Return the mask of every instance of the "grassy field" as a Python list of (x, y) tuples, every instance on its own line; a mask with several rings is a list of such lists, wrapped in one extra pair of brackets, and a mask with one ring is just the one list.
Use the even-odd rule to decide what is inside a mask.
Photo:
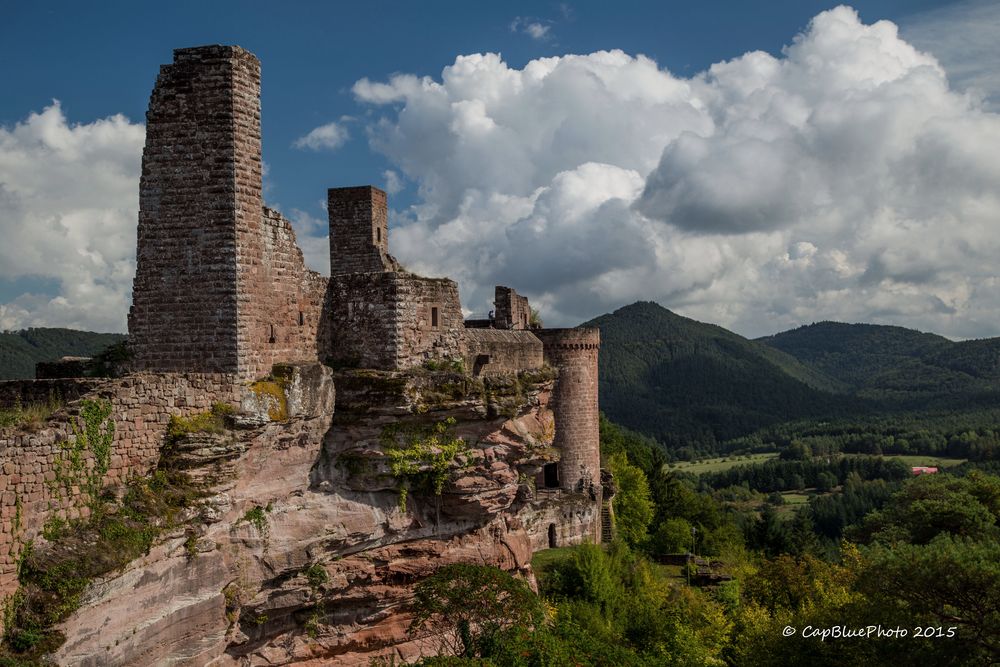
[(804, 493), (794, 492), (786, 492), (781, 494), (784, 499), (786, 505), (802, 505), (807, 504), (810, 496)]
[[(715, 458), (692, 462), (675, 462), (666, 466), (666, 472), (679, 471), (694, 474), (712, 473), (724, 471), (737, 466), (760, 464), (779, 456), (777, 452)], [(939, 457), (924, 455), (885, 455), (884, 458), (891, 459), (897, 459), (909, 466), (923, 466), (950, 467), (965, 463), (966, 459)]]
[(737, 466), (759, 464), (778, 456), (777, 452), (765, 453), (716, 458), (693, 462), (679, 462), (667, 465), (666, 471), (680, 471), (695, 474), (711, 473), (723, 471)]
[(959, 465), (966, 462), (966, 459), (948, 458), (925, 455), (885, 455), (884, 458), (891, 459), (897, 459), (909, 466), (949, 467)]

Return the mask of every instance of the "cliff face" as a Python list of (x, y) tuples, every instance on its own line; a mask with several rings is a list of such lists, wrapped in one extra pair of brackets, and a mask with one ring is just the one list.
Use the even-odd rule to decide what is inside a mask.
[[(535, 490), (541, 467), (559, 457), (552, 445), (555, 428), (549, 405), (552, 375), (535, 372), (484, 381), (453, 373), (348, 371), (336, 374), (321, 365), (294, 368), (276, 393), (260, 386), (223, 430), (182, 433), (166, 445), (158, 467), (163, 474), (181, 473), (204, 487), (199, 501), (145, 555), (89, 585), (77, 610), (58, 627), (67, 639), (52, 657), (62, 665), (133, 665), (366, 664), (375, 654), (407, 658), (436, 653), (435, 638), (409, 636), (407, 604), (413, 583), (452, 561), (495, 565), (531, 579), (530, 559), (533, 549), (578, 542), (591, 535), (599, 513), (592, 497), (559, 490)], [(40, 540), (34, 549), (39, 555), (60, 545)]]

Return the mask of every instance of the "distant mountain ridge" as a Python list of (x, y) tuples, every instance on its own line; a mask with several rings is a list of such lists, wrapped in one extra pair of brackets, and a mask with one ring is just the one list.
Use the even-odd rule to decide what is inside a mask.
[(820, 322), (756, 340), (786, 353), (830, 377), (849, 386), (857, 395), (912, 407), (953, 402), (959, 397), (965, 400), (1000, 392), (1000, 338), (955, 342), (941, 336), (895, 326)]
[(126, 339), (126, 335), (118, 334), (98, 333), (61, 328), (30, 328), (24, 330), (0, 333), (0, 380), (23, 379), (34, 378), (35, 364), (40, 361), (53, 361), (65, 356), (92, 356), (101, 352), (110, 346)]
[(821, 322), (751, 341), (721, 327), (684, 318), (652, 302), (638, 302), (585, 323), (602, 329), (600, 407), (613, 421), (650, 436), (672, 448), (692, 445), (711, 450), (716, 443), (750, 434), (765, 427), (789, 421), (859, 419), (899, 413), (960, 412), (1000, 406), (1000, 338), (955, 342), (938, 335), (894, 326)]
[(716, 325), (702, 323), (677, 315), (653, 302), (638, 302), (583, 324), (601, 328), (600, 381), (600, 407), (614, 421), (651, 436), (671, 447), (696, 441), (709, 445), (776, 423), (808, 417), (833, 416), (866, 410), (865, 402), (848, 395), (849, 385), (774, 347), (745, 338)]

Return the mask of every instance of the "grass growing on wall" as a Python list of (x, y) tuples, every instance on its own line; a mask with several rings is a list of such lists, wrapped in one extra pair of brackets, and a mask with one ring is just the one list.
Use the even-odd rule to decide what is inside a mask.
[(216, 434), (223, 433), (226, 429), (226, 418), (235, 412), (234, 408), (224, 403), (214, 403), (209, 411), (194, 414), (188, 417), (171, 416), (167, 431), (167, 439), (168, 443), (193, 433), (211, 433)]
[(42, 529), (48, 544), (38, 549), (30, 542), (24, 546), (18, 566), (19, 590), (4, 603), (5, 632), (0, 650), (0, 659), (16, 657), (30, 664), (61, 645), (65, 638), (52, 627), (64, 620), (79, 607), (83, 593), (94, 579), (119, 569), (146, 553), (164, 531), (181, 524), (187, 512), (204, 494), (184, 473), (158, 470), (148, 478), (134, 478), (125, 485), (123, 498), (119, 502), (113, 489), (104, 493), (88, 518), (75, 521), (53, 518)]
[(64, 403), (53, 395), (45, 402), (22, 405), (19, 400), (12, 408), (0, 409), (0, 428), (23, 428), (34, 431), (42, 427), (53, 413), (63, 407)]

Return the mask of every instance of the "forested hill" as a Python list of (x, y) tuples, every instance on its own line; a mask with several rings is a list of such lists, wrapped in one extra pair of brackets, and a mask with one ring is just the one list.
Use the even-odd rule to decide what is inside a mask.
[(675, 314), (653, 302), (638, 302), (584, 324), (601, 328), (600, 381), (600, 407), (614, 421), (655, 438), (671, 448), (691, 446), (712, 448), (716, 443), (748, 433), (765, 426), (790, 420), (855, 414), (869, 410), (864, 402), (846, 394), (849, 386), (775, 348), (742, 337), (719, 326), (702, 323)]
[(56, 360), (64, 356), (92, 356), (125, 339), (125, 335), (97, 333), (60, 328), (32, 328), (24, 330), (0, 333), (0, 380), (19, 379), (29, 379), (34, 377), (36, 362)]
[(821, 322), (759, 339), (759, 342), (789, 354), (829, 376), (850, 386), (858, 395), (882, 400), (889, 407), (897, 406), (918, 409), (932, 407), (965, 407), (972, 403), (996, 405), (1000, 389), (1000, 338), (955, 342), (937, 335), (891, 326)]

